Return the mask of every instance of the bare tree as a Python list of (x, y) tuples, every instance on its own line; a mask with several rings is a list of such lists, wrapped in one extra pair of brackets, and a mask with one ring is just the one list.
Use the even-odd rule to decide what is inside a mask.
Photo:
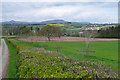
[(84, 27), (82, 33), (83, 31), (83, 37), (85, 37), (86, 46), (86, 50), (81, 50), (84, 52), (86, 52), (86, 57), (87, 57), (89, 52), (96, 52), (94, 51), (89, 50), (89, 41), (93, 40), (90, 38), (94, 38), (96, 35), (96, 31), (92, 30), (87, 30), (87, 27)]

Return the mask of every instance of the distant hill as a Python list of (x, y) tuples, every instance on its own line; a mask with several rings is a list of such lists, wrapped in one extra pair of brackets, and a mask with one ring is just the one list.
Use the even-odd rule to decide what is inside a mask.
[(11, 20), (11, 21), (0, 22), (3, 24), (28, 24), (30, 22), (24, 22)]
[(91, 24), (88, 22), (71, 22), (71, 24)]
[(72, 22), (61, 20), (51, 20), (39, 22), (28, 22), (16, 21), (12, 20), (10, 21), (0, 22), (3, 24), (68, 24), (66, 23), (71, 24), (91, 24), (88, 22)]
[(61, 20), (47, 20), (49, 21), (45, 21), (39, 22), (42, 24), (63, 24), (67, 23), (67, 21)]
[(67, 24), (65, 23), (72, 24), (89, 24), (89, 22), (72, 22), (61, 20), (47, 20), (49, 21), (44, 21), (40, 23), (43, 24)]

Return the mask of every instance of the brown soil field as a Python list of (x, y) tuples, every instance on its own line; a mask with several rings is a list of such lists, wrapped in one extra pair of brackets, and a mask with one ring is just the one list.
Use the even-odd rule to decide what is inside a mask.
[[(51, 37), (51, 41), (87, 41), (85, 40), (94, 41), (115, 41), (120, 40), (120, 39), (115, 39), (101, 38), (88, 38), (74, 37), (59, 37), (61, 38), (55, 37)], [(47, 42), (49, 40), (45, 37), (41, 37), (33, 36), (29, 36), (31, 37), (21, 38), (17, 39), (23, 41), (28, 42)]]

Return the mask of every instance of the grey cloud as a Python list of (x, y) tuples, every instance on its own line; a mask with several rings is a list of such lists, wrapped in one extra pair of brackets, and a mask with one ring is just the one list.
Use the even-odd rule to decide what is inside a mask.
[[(106, 22), (104, 21), (113, 22), (118, 20), (116, 18), (117, 14), (116, 3), (112, 4), (114, 3), (107, 2), (103, 3), (100, 3), (96, 2), (98, 3), (92, 2), (94, 3), (88, 2), (90, 3), (84, 2), (77, 3), (73, 2), (75, 3), (68, 2), (60, 3), (61, 2), (57, 3), (57, 2), (52, 3), (48, 2), (40, 3), (30, 2), (26, 3), (22, 2), (24, 3), (4, 3), (3, 7), (3, 11), (4, 15), (3, 16), (4, 20), (8, 20), (12, 19), (24, 21), (39, 21), (53, 19), (61, 19), (73, 21), (83, 21), (87, 22), (88, 21), (93, 22), (97, 21), (98, 22)], [(112, 11), (109, 10), (111, 9)]]

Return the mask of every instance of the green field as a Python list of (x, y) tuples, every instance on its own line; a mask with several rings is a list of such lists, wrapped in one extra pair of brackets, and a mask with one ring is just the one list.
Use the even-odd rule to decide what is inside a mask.
[(71, 29), (65, 29), (68, 30), (74, 30), (72, 31), (76, 30), (80, 30), (80, 28), (75, 28)]
[[(113, 70), (110, 66), (117, 70), (117, 50), (116, 52), (117, 45), (117, 41), (108, 41), (110, 42), (104, 41), (94, 42), (90, 42), (90, 50), (94, 50), (97, 52), (93, 53), (89, 53), (88, 57), (84, 57), (85, 53), (80, 53), (79, 49), (80, 50), (84, 50), (85, 48), (85, 42), (24, 42), (13, 39), (6, 39), (7, 44), (9, 48), (10, 54), (10, 63), (8, 67), (8, 74), (9, 78), (14, 78), (12, 77), (19, 78), (84, 78), (82, 79), (89, 78), (115, 78), (118, 76), (115, 70)], [(106, 50), (100, 51), (104, 48), (107, 48), (106, 47), (110, 49), (111, 50)], [(110, 48), (111, 48), (110, 45), (112, 45), (112, 50)], [(107, 54), (106, 54), (102, 52), (107, 52)], [(112, 51), (113, 51), (114, 54), (112, 54)], [(109, 45), (109, 46), (107, 45), (108, 43)], [(111, 55), (110, 57), (108, 56)], [(99, 52), (99, 56), (98, 54)]]
[(82, 42), (31, 42), (33, 43), (19, 41), (19, 43), (26, 45), (31, 46), (42, 48), (46, 48), (44, 49), (54, 51), (59, 51), (60, 53), (66, 55), (64, 56), (68, 56), (72, 58), (83, 60), (89, 60), (102, 62), (103, 64), (110, 65), (114, 68), (117, 69), (118, 67), (118, 41), (99, 41), (89, 42), (89, 50), (93, 50), (97, 52), (90, 52), (88, 53), (89, 57), (85, 57), (83, 56), (87, 53), (83, 52), (80, 52), (80, 50), (84, 50), (86, 49), (85, 46), (86, 46), (84, 41)]

